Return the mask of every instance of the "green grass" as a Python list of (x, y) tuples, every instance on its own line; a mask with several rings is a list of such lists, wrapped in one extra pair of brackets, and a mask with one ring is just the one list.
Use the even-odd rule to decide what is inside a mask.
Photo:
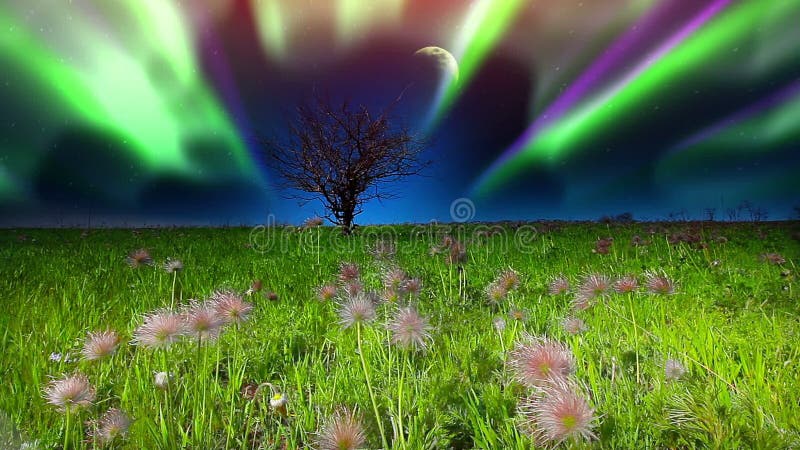
[[(366, 429), (369, 449), (382, 447), (381, 428), (392, 448), (535, 448), (531, 438), (520, 429), (516, 405), (528, 393), (505, 367), (507, 352), (524, 332), (563, 341), (576, 358), (574, 380), (582, 385), (596, 414), (595, 441), (565, 443), (577, 448), (796, 448), (800, 446), (800, 362), (797, 267), (800, 245), (791, 237), (799, 223), (715, 224), (616, 225), (582, 224), (504, 226), (496, 236), (484, 237), (475, 224), (459, 228), (396, 226), (359, 228), (357, 235), (346, 239), (330, 228), (308, 230), (190, 229), (94, 230), (83, 236), (80, 230), (5, 230), (0, 233), (0, 446), (11, 448), (36, 440), (45, 448), (89, 448), (82, 440), (86, 421), (116, 406), (135, 419), (120, 449), (302, 448), (313, 445), (315, 432), (338, 407), (355, 408)], [(357, 330), (340, 328), (336, 302), (320, 302), (315, 293), (320, 285), (335, 282), (340, 261), (358, 263), (366, 289), (381, 291), (381, 272), (388, 262), (376, 259), (367, 251), (379, 238), (396, 242), (395, 264), (423, 281), (423, 291), (413, 303), (431, 321), (433, 338), (427, 351), (404, 353), (390, 345), (385, 323), (395, 305), (380, 305), (376, 320), (361, 327), (362, 355), (358, 354)], [(249, 298), (256, 307), (248, 322), (225, 331), (216, 343), (200, 346), (187, 340), (160, 352), (139, 348), (127, 342), (145, 313), (170, 305), (174, 278), (160, 267), (166, 258), (182, 259), (186, 269), (177, 276), (176, 303), (208, 298), (218, 288), (245, 291), (256, 278), (279, 297), (271, 302), (262, 292)], [(614, 294), (581, 312), (571, 311), (571, 295), (548, 295), (548, 281), (561, 273), (575, 286), (583, 275), (594, 271), (613, 277), (631, 273), (640, 277), (648, 270), (661, 270), (677, 283), (674, 295)], [(64, 435), (66, 417), (47, 404), (42, 394), (50, 379), (78, 371), (87, 375), (97, 390), (96, 404), (72, 416), (70, 437)], [(124, 342), (110, 359), (94, 362), (52, 362), (51, 352), (79, 356), (87, 332), (109, 328), (121, 333)], [(488, 305), (484, 289), (502, 270), (513, 267), (521, 275), (522, 285), (498, 305)], [(467, 244), (467, 260), (460, 268), (428, 252), (448, 232)], [(288, 398), (286, 417), (269, 408), (270, 388), (264, 387), (261, 401), (250, 401), (239, 393), (244, 383), (268, 383)], [(709, 244), (704, 250), (688, 244), (669, 244), (666, 235), (690, 226)], [(125, 263), (128, 252), (138, 248), (148, 248), (157, 264), (132, 270)], [(664, 363), (669, 357), (683, 362), (689, 373), (677, 382), (665, 381)], [(573, 314), (584, 320), (589, 330), (574, 337), (562, 331), (561, 320)], [(173, 384), (168, 392), (154, 388), (153, 372), (174, 372)], [(609, 255), (592, 253), (597, 238), (614, 237)], [(778, 251), (787, 261), (779, 265), (762, 262), (760, 254)], [(525, 309), (527, 318), (519, 323), (506, 316), (512, 307)], [(629, 244), (634, 234), (653, 241), (638, 248)], [(369, 371), (375, 407), (366, 384), (361, 356)], [(508, 325), (499, 333), (492, 323), (503, 315)], [(726, 244), (713, 239), (723, 234)]]

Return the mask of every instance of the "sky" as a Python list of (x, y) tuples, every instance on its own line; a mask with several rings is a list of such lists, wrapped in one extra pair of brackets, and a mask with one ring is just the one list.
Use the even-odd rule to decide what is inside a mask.
[[(260, 141), (284, 136), (297, 106), (320, 94), (381, 110), (398, 98), (393, 118), (430, 143), (423, 156), (433, 162), (421, 176), (406, 179), (391, 188), (401, 194), (397, 199), (367, 204), (357, 223), (450, 221), (456, 205), (469, 205), (469, 220), (591, 219), (628, 212), (641, 219), (655, 220), (680, 215), (701, 219), (712, 208), (718, 220), (745, 203), (775, 219), (793, 217), (800, 198), (800, 0), (314, 0), (69, 0), (4, 0), (0, 8), (0, 226), (113, 225), (195, 225), (295, 223), (324, 212), (320, 203), (300, 205), (278, 186)], [(448, 50), (458, 62), (458, 78), (431, 57), (414, 53), (427, 45)]]

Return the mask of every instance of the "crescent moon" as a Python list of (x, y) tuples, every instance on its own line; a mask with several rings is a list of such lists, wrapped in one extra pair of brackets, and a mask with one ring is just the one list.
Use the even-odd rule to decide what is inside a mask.
[(449, 52), (441, 47), (433, 46), (428, 46), (417, 50), (414, 54), (433, 58), (437, 63), (437, 65), (451, 75), (455, 81), (458, 81), (459, 75), (459, 67), (456, 58)]

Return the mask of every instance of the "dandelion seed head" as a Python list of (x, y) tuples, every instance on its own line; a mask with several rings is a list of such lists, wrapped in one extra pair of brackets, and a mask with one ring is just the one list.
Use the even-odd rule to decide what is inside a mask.
[(44, 396), (49, 404), (56, 406), (61, 411), (70, 411), (88, 407), (95, 401), (96, 392), (85, 375), (77, 373), (57, 380), (52, 380), (44, 390)]
[(184, 267), (182, 261), (175, 259), (169, 259), (165, 261), (163, 268), (166, 272), (171, 274), (177, 272), (182, 271)]
[(633, 292), (638, 288), (638, 281), (635, 276), (631, 275), (627, 275), (622, 277), (615, 281), (614, 286), (614, 291), (621, 294)]
[(167, 310), (160, 310), (145, 316), (143, 323), (134, 331), (132, 342), (136, 345), (151, 348), (166, 348), (181, 338), (186, 332), (185, 324), (183, 319), (180, 315)]
[(218, 316), (224, 323), (231, 324), (237, 324), (246, 321), (253, 308), (252, 304), (243, 300), (241, 296), (231, 291), (217, 291), (212, 296), (212, 306)]
[(563, 328), (568, 334), (575, 335), (579, 334), (583, 332), (588, 329), (587, 325), (580, 318), (574, 317), (569, 317), (564, 319), (562, 323)]
[(549, 285), (548, 290), (551, 295), (556, 295), (563, 294), (569, 291), (570, 286), (567, 278), (563, 275), (559, 275), (552, 279)]
[(338, 313), (340, 318), (339, 323), (345, 329), (357, 324), (362, 324), (374, 320), (376, 313), (374, 304), (371, 297), (362, 293), (346, 300), (339, 305)]
[(360, 280), (360, 270), (358, 266), (354, 263), (349, 263), (345, 262), (345, 263), (340, 264), (339, 273), (339, 279), (344, 283)]
[(389, 324), (388, 328), (392, 333), (391, 343), (403, 347), (426, 348), (429, 340), (431, 339), (431, 328), (427, 318), (419, 314), (415, 308), (411, 307), (403, 307), (398, 310), (393, 319)]
[(183, 312), (187, 335), (193, 337), (195, 340), (208, 342), (216, 340), (221, 331), (221, 328), (224, 323), (217, 311), (215, 305), (210, 302), (194, 302)]
[(322, 301), (329, 301), (333, 299), (337, 294), (337, 290), (336, 286), (332, 285), (324, 285), (319, 288), (318, 294), (318, 298)]
[(128, 256), (126, 260), (129, 266), (133, 268), (137, 268), (143, 265), (152, 265), (153, 261), (152, 257), (146, 249), (138, 249), (131, 252)]
[(92, 361), (101, 359), (114, 353), (119, 345), (120, 339), (119, 335), (116, 332), (108, 330), (109, 331), (96, 332), (92, 332), (88, 334), (85, 340), (82, 352), (84, 359)]
[(521, 383), (532, 388), (540, 388), (566, 378), (573, 371), (574, 361), (571, 351), (559, 342), (536, 336), (526, 336), (522, 341), (518, 343), (509, 355), (509, 362), (517, 380)]
[(541, 446), (555, 446), (569, 439), (578, 440), (591, 440), (597, 438), (593, 432), (595, 418), (594, 411), (589, 405), (584, 396), (578, 394), (573, 387), (562, 381), (547, 387), (525, 400), (519, 407), (525, 430), (529, 430), (536, 443)]
[(654, 294), (667, 295), (673, 294), (675, 289), (674, 283), (662, 272), (658, 272), (650, 271), (645, 274), (645, 283), (649, 292)]
[(116, 408), (112, 408), (107, 411), (98, 421), (90, 422), (89, 436), (96, 443), (101, 446), (109, 444), (118, 438), (124, 437), (127, 433), (131, 423), (131, 421), (127, 414)]
[(668, 381), (675, 381), (681, 378), (685, 375), (687, 371), (684, 365), (680, 361), (673, 359), (668, 359), (665, 363), (665, 379)]
[(363, 448), (366, 444), (366, 434), (363, 426), (354, 413), (346, 409), (340, 409), (330, 418), (325, 423), (316, 435), (316, 441), (317, 447), (321, 450), (354, 450)]

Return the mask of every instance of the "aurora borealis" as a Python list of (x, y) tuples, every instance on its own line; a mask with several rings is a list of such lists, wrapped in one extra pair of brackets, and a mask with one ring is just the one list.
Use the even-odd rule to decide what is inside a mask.
[[(790, 216), (800, 197), (800, 0), (369, 0), (206, 0), (166, 2), (159, 0), (76, 1), (8, 0), (0, 4), (0, 208), (3, 224), (102, 221), (110, 223), (254, 223), (273, 213), (279, 222), (296, 222), (319, 212), (319, 205), (299, 206), (276, 191), (258, 144), (259, 137), (281, 133), (293, 108), (318, 91), (381, 108), (400, 96), (396, 111), (399, 118), (430, 138), (431, 173), (398, 185), (401, 199), (368, 206), (361, 222), (449, 220), (449, 203), (462, 196), (475, 200), (478, 219), (590, 218), (629, 211), (638, 217), (657, 218), (682, 209), (699, 218), (706, 207), (723, 211), (746, 201), (769, 210), (772, 219)], [(460, 78), (451, 79), (414, 51), (429, 45), (448, 49), (459, 62)]]

